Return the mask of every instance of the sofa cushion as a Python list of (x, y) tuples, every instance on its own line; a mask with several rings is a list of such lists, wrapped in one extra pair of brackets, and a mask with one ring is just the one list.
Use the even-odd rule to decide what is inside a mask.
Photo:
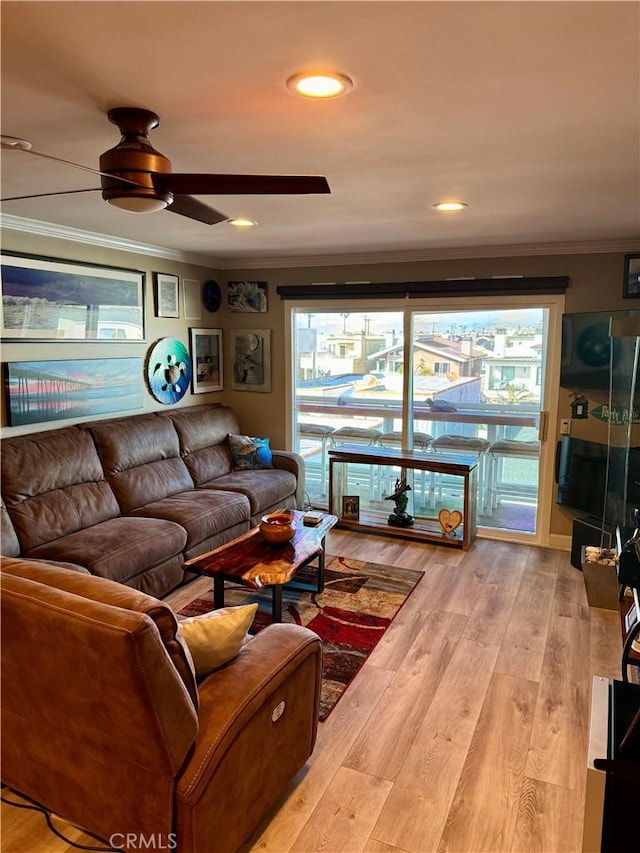
[(195, 484), (200, 485), (231, 472), (231, 456), (227, 438), (229, 433), (237, 434), (239, 430), (238, 421), (232, 409), (221, 404), (212, 404), (173, 411), (161, 416), (167, 417), (172, 421), (179, 438), (181, 455)]
[(182, 619), (179, 624), (179, 633), (189, 649), (195, 668), (196, 677), (200, 680), (230, 661), (238, 655), (247, 637), (248, 632), (259, 605), (255, 604), (244, 605), (217, 609), (208, 613)]
[(0, 546), (3, 555), (10, 557), (16, 557), (20, 555), (20, 544), (16, 533), (5, 505), (4, 500), (0, 501)]
[(137, 575), (163, 563), (176, 555), (181, 555), (186, 543), (187, 533), (180, 525), (163, 519), (119, 517), (57, 539), (30, 550), (25, 557), (73, 562), (85, 567), (93, 574), (129, 585)]
[(232, 462), (232, 470), (236, 471), (243, 470), (273, 469), (273, 461), (268, 437), (252, 437), (245, 435), (229, 434), (228, 438)]
[(194, 483), (180, 455), (179, 441), (171, 420), (151, 415), (142, 415), (94, 423), (87, 426), (93, 436), (108, 481), (116, 497), (122, 513), (126, 514), (138, 508), (180, 492), (193, 489)]
[[(268, 470), (245, 470), (231, 473), (204, 484), (203, 488), (215, 490), (219, 489), (238, 492), (246, 496), (250, 503), (252, 517), (277, 505), (283, 505), (286, 500), (296, 494), (297, 480), (293, 473), (279, 469)], [(295, 500), (292, 505), (295, 506)]]
[(130, 513), (134, 518), (153, 518), (164, 519), (181, 525), (187, 533), (186, 549), (190, 550), (208, 539), (237, 524), (248, 523), (250, 518), (250, 504), (246, 496), (237, 492), (202, 489), (180, 493), (135, 509)]
[(26, 553), (38, 546), (120, 515), (119, 507), (112, 491), (105, 479), (99, 457), (90, 435), (76, 426), (37, 434), (10, 437), (3, 440), (1, 449), (3, 497), (20, 543), (22, 552)]
[(2, 559), (2, 572), (37, 581), (96, 602), (102, 602), (112, 606), (147, 614), (155, 623), (168, 654), (182, 679), (196, 709), (198, 708), (198, 696), (194, 663), (188, 647), (179, 631), (177, 619), (169, 606), (146, 594), (103, 578), (96, 577), (88, 581), (86, 577), (72, 571), (43, 562), (18, 559)]

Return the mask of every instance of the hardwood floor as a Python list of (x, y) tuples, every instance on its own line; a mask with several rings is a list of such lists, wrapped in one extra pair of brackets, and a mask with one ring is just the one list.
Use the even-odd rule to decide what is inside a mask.
[[(320, 724), (316, 752), (242, 853), (299, 851), (303, 853), (418, 853), (456, 851), (463, 853), (570, 853), (581, 850), (591, 679), (593, 674), (620, 678), (621, 641), (617, 612), (588, 608), (582, 574), (570, 565), (568, 553), (479, 539), (469, 551), (333, 530), (328, 537), (329, 553), (425, 571), (424, 577), (327, 721)], [(41, 816), (3, 806), (2, 853), (69, 853), (74, 849), (50, 834)], [(194, 596), (194, 584), (168, 598), (176, 610)], [(95, 841), (57, 822), (79, 844)]]

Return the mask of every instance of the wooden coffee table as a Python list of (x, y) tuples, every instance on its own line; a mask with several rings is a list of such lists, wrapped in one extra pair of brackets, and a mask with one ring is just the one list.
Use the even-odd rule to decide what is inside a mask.
[[(292, 540), (284, 545), (271, 544), (265, 541), (257, 527), (229, 543), (185, 562), (184, 569), (204, 576), (212, 576), (214, 585), (214, 609), (224, 607), (225, 581), (255, 589), (271, 586), (272, 590), (272, 619), (273, 623), (282, 621), (282, 591), (285, 583), (291, 588), (310, 589), (316, 592), (322, 592), (324, 585), (325, 551), (325, 536), (338, 520), (333, 514), (321, 513), (321, 522), (315, 526), (307, 526), (303, 524), (304, 513), (296, 510), (294, 514), (296, 531)], [(311, 585), (292, 581), (301, 568), (311, 563), (314, 559), (318, 559), (317, 584)]]

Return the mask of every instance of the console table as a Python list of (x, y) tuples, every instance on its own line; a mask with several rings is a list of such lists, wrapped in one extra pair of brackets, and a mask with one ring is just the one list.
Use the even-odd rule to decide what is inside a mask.
[[(343, 445), (338, 449), (329, 449), (329, 511), (338, 517), (338, 527), (356, 530), (367, 530), (392, 536), (429, 541), (467, 550), (475, 538), (477, 526), (477, 462), (475, 458), (452, 454), (400, 450), (368, 446)], [(398, 472), (403, 473), (411, 487), (409, 494), (412, 498), (421, 472), (427, 472), (430, 482), (430, 515), (427, 509), (420, 513), (415, 500), (411, 499), (409, 510), (415, 521), (411, 527), (392, 526), (387, 520), (393, 506), (384, 502), (382, 494), (375, 494), (381, 483), (391, 484), (398, 476)], [(460, 493), (462, 522), (451, 534), (445, 535), (435, 510), (435, 494), (437, 479), (445, 476), (457, 480), (456, 489)], [(356, 497), (349, 492), (350, 471), (355, 466), (369, 466), (370, 472), (367, 503), (358, 501), (357, 512), (349, 506), (349, 497)], [(350, 511), (345, 512), (345, 505)]]

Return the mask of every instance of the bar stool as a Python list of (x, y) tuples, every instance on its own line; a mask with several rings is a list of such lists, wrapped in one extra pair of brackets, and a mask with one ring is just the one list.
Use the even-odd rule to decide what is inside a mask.
[[(389, 431), (381, 434), (378, 440), (381, 446), (402, 449), (402, 431)], [(434, 440), (430, 434), (422, 432), (413, 432), (413, 448), (416, 450), (427, 452), (430, 448)], [(382, 491), (389, 490), (393, 483), (383, 483), (382, 472), (389, 472), (389, 468), (385, 465), (381, 470), (381, 476), (378, 483), (379, 487), (379, 492), (382, 497)], [(422, 502), (424, 503), (427, 490), (426, 483), (426, 471), (422, 470), (420, 473), (420, 483)]]
[[(487, 487), (485, 474), (486, 462), (486, 455), (491, 443), (486, 439), (455, 434), (444, 434), (434, 439), (433, 448), (435, 452), (453, 453), (470, 456), (478, 459), (478, 513), (482, 514), (487, 502)], [(442, 500), (443, 485), (441, 477), (439, 481), (438, 498)], [(435, 489), (432, 500), (435, 507)]]
[[(301, 439), (306, 439), (319, 440), (321, 448), (320, 477), (320, 481), (321, 495), (325, 496), (326, 492), (327, 464), (327, 441), (329, 437), (334, 430), (332, 426), (322, 424), (308, 423), (298, 423), (298, 433)], [(301, 453), (304, 457), (309, 454)]]
[[(336, 447), (344, 445), (361, 444), (369, 446), (375, 445), (382, 434), (382, 431), (372, 428), (364, 428), (360, 427), (344, 426), (333, 431), (330, 436), (330, 442), (332, 447)], [(376, 495), (376, 479), (374, 475), (375, 466), (369, 465), (369, 495), (370, 499), (375, 499)]]
[(500, 440), (492, 443), (489, 449), (489, 457), (490, 465), (488, 481), (488, 515), (492, 512), (498, 505), (503, 496), (522, 498), (531, 502), (535, 502), (537, 498), (538, 487), (537, 482), (537, 467), (535, 482), (531, 483), (504, 479), (504, 461), (508, 459), (537, 460), (539, 456), (540, 444), (538, 440), (529, 441), (507, 440)]

